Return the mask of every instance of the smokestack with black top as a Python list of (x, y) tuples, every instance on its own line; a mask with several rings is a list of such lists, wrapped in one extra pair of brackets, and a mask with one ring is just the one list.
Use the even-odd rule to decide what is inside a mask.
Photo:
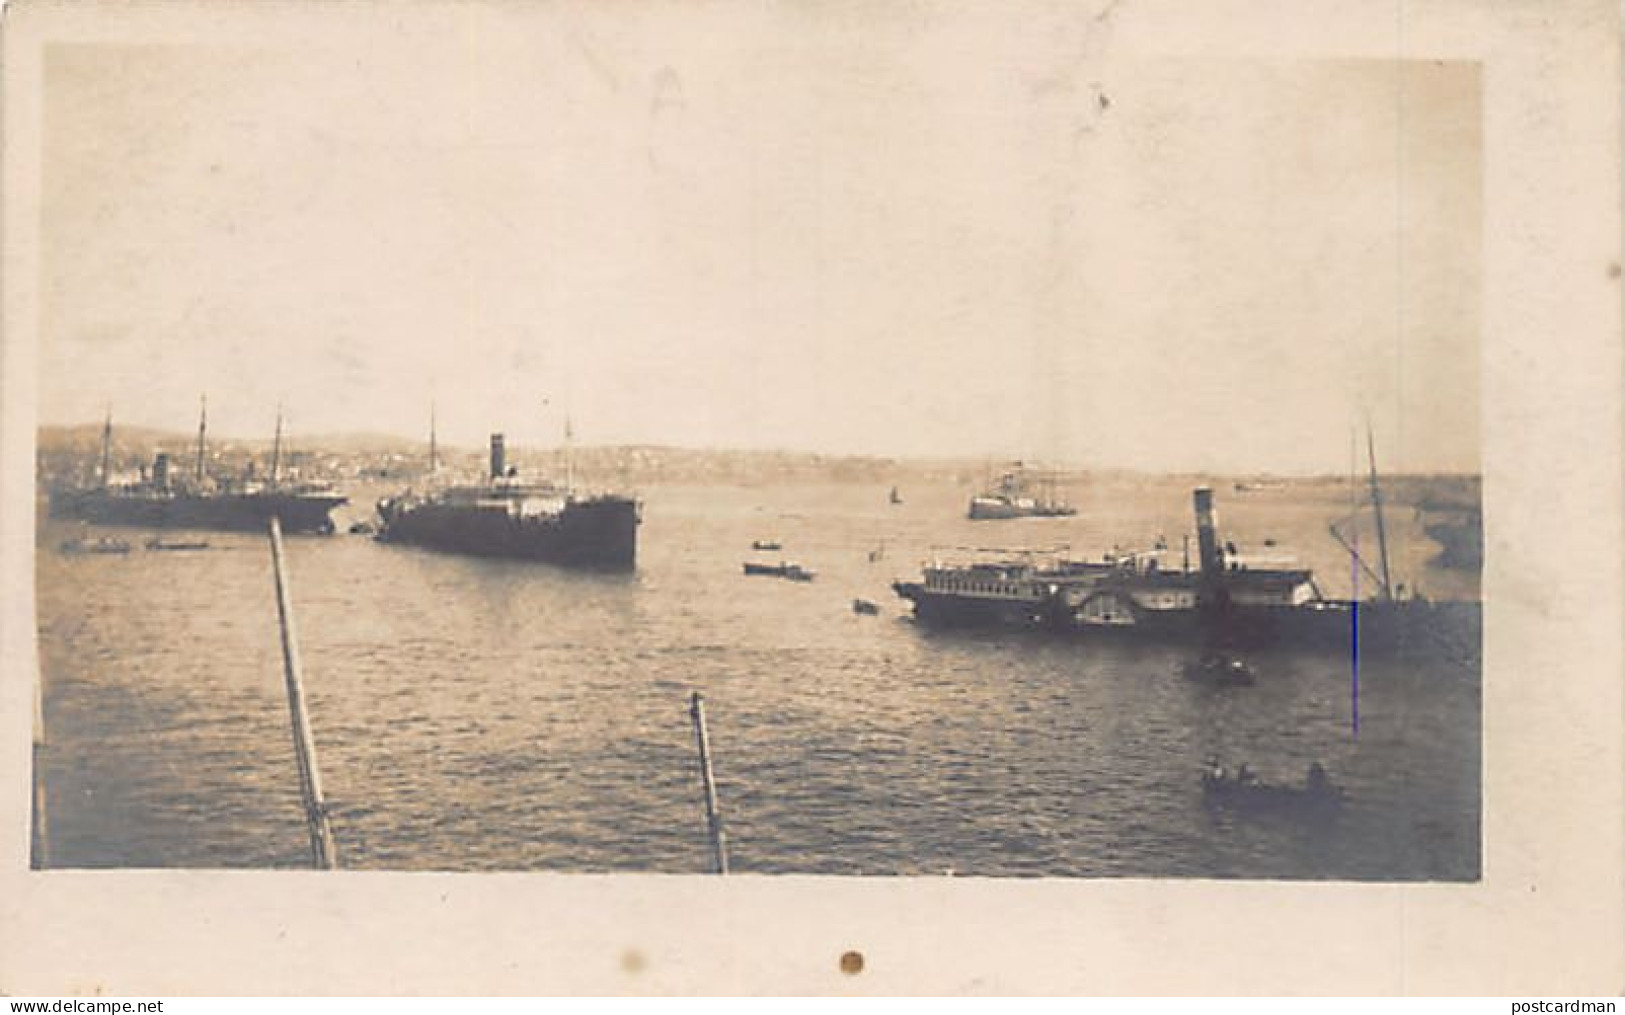
[(493, 480), (503, 477), (506, 472), (505, 449), (504, 435), (500, 433), (493, 433), (490, 437), (490, 475)]
[(160, 452), (155, 455), (152, 473), (152, 483), (155, 488), (167, 492), (170, 488), (170, 455), (166, 452)]
[(1194, 489), (1193, 500), (1198, 534), (1199, 560), (1200, 571), (1204, 579), (1213, 580), (1223, 575), (1224, 567), (1217, 532), (1217, 521), (1213, 501), (1213, 491), (1206, 486)]

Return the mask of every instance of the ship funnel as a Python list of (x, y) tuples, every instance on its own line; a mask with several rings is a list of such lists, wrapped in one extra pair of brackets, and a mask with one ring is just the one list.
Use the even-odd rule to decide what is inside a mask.
[(1199, 487), (1193, 491), (1193, 502), (1197, 526), (1200, 570), (1205, 579), (1217, 578), (1224, 572), (1217, 532), (1217, 518), (1213, 503), (1213, 491), (1207, 487)]
[(167, 491), (170, 487), (170, 455), (165, 452), (158, 452), (154, 460), (152, 472), (152, 485), (158, 489)]
[(504, 435), (500, 433), (493, 433), (490, 437), (490, 475), (492, 479), (498, 479), (506, 474), (505, 448)]

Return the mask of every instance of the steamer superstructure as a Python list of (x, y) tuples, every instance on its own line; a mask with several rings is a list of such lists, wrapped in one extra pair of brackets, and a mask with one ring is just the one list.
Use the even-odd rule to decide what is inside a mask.
[(281, 413), (268, 479), (228, 479), (210, 475), (206, 467), (206, 411), (200, 416), (194, 465), (189, 476), (179, 474), (167, 452), (157, 453), (148, 472), (145, 468), (138, 480), (118, 481), (111, 474), (112, 417), (104, 423), (100, 466), (96, 484), (85, 487), (60, 487), (49, 491), (49, 512), (52, 517), (98, 524), (162, 529), (263, 530), (273, 516), (279, 519), (285, 533), (333, 533), (332, 510), (347, 503), (347, 498), (321, 483), (283, 481), (281, 474)]
[(1193, 491), (1199, 554), (1196, 566), (1166, 567), (1163, 549), (1114, 555), (1095, 562), (1023, 555), (991, 561), (928, 564), (920, 581), (901, 581), (894, 584), (895, 593), (911, 602), (920, 623), (945, 627), (998, 626), (1213, 645), (1246, 646), (1276, 643), (1346, 649), (1352, 651), (1449, 648), (1467, 651), (1477, 645), (1481, 611), (1477, 602), (1436, 602), (1419, 598), (1395, 598), (1384, 585), (1382, 597), (1363, 601), (1326, 598), (1307, 569), (1252, 565), (1219, 538), (1212, 491), (1204, 487)]
[(461, 554), (548, 562), (564, 566), (623, 571), (635, 567), (640, 508), (637, 499), (614, 493), (583, 495), (566, 485), (524, 481), (507, 465), (503, 435), (493, 434), (490, 446), (490, 470), (485, 482), (432, 488), (422, 493), (410, 491), (379, 501), (380, 541), (421, 546)]
[(1035, 484), (1018, 462), (1014, 469), (1005, 473), (988, 489), (972, 497), (967, 512), (967, 517), (973, 520), (1004, 520), (1022, 518), (1041, 518), (1068, 517), (1076, 514), (1076, 509), (1058, 496), (1056, 478), (1052, 475), (1043, 477)]

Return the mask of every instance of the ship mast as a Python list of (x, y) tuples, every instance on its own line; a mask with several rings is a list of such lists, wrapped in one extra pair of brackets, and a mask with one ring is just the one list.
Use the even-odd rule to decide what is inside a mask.
[(106, 413), (102, 437), (100, 478), (102, 488), (106, 489), (110, 483), (110, 457), (112, 430), (111, 409), (109, 404)]
[(570, 416), (567, 412), (564, 422), (564, 443), (566, 474), (566, 491), (574, 491), (573, 470), (573, 429)]
[(432, 399), (431, 404), (429, 439), (429, 470), (431, 474), (436, 473), (438, 469), (437, 440), (436, 427), (436, 405)]
[(198, 431), (194, 473), (196, 482), (200, 485), (204, 478), (206, 438), (206, 393), (200, 396), (200, 417)]
[(278, 404), (270, 474), (270, 485), (274, 487), (278, 484), (281, 452), (282, 428), (283, 420), (281, 403)]
[(1369, 422), (1367, 428), (1370, 496), (1374, 510), (1381, 562), (1381, 582), (1384, 600), (1393, 600), (1393, 593), (1390, 575), (1389, 558), (1382, 501), (1375, 463), (1374, 443)]

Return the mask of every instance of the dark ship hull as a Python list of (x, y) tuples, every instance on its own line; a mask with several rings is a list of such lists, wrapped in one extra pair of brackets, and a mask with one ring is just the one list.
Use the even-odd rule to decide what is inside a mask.
[(639, 513), (637, 501), (617, 495), (567, 501), (558, 512), (528, 516), (480, 504), (386, 501), (378, 505), (381, 523), (378, 539), (387, 542), (415, 545), (460, 554), (546, 562), (571, 567), (627, 571), (635, 566)]
[(285, 533), (332, 533), (335, 527), (329, 513), (348, 501), (343, 495), (272, 491), (245, 493), (200, 493), (145, 491), (120, 492), (99, 490), (57, 491), (50, 496), (49, 508), (51, 517), (111, 525), (158, 528), (255, 531), (264, 529), (272, 517), (278, 517)]
[[(1080, 615), (1061, 593), (1049, 594), (1047, 583), (1038, 582), (1032, 598), (977, 596), (931, 590), (921, 582), (897, 582), (894, 591), (913, 604), (915, 617), (922, 625), (943, 629), (1027, 629), (1083, 638), (1115, 639), (1208, 648), (1246, 649), (1273, 646), (1302, 648), (1350, 654), (1405, 654), (1475, 656), (1481, 643), (1482, 607), (1476, 602), (1322, 600), (1294, 605), (1194, 606), (1186, 609), (1148, 610), (1136, 608), (1125, 594), (1117, 613)], [(1109, 583), (1096, 590), (1098, 596), (1112, 595)]]

